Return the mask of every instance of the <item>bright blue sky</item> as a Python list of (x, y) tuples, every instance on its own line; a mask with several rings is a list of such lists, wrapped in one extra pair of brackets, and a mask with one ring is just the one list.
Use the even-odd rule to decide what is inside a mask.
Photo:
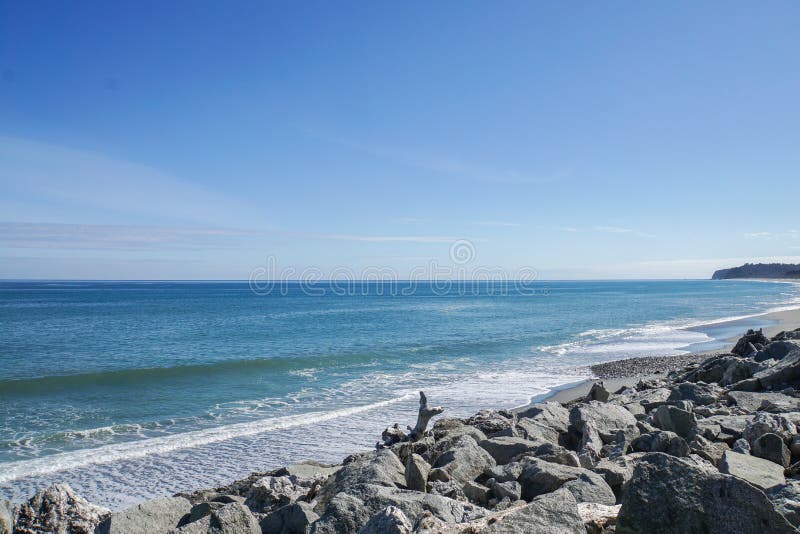
[(706, 277), (713, 269), (754, 259), (800, 259), (800, 35), (798, 2), (427, 2), (423, 3), (347, 2), (187, 2), (0, 2), (0, 277), (242, 279), (273, 255), (281, 267), (388, 267), (403, 273), (431, 259), (447, 264), (451, 241), (470, 239), (478, 253), (471, 266), (534, 267), (546, 278), (649, 277)]

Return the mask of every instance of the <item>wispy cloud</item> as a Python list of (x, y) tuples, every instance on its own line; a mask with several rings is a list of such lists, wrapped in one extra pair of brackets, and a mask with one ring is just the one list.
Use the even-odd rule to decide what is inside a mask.
[(556, 229), (563, 232), (575, 233), (586, 232), (594, 232), (614, 234), (626, 234), (638, 237), (644, 237), (649, 238), (656, 237), (655, 235), (631, 228), (603, 225), (595, 225), (597, 226), (583, 228), (579, 227), (557, 227)]
[(497, 220), (487, 220), (485, 221), (473, 221), (471, 224), (478, 226), (491, 227), (519, 227), (522, 225), (519, 223), (509, 221)]
[(449, 236), (421, 235), (381, 235), (313, 233), (215, 228), (172, 227), (125, 225), (97, 225), (17, 222), (0, 222), (0, 246), (7, 248), (107, 249), (203, 248), (226, 248), (247, 239), (263, 239), (273, 237), (314, 240), (330, 240), (378, 243), (397, 242), (420, 243), (451, 243), (460, 238)]
[(0, 211), (9, 220), (39, 219), (76, 219), (76, 214), (85, 222), (99, 222), (93, 219), (113, 217), (114, 222), (141, 220), (170, 222), (166, 224), (231, 225), (259, 224), (262, 228), (270, 222), (263, 217), (263, 210), (248, 199), (186, 181), (160, 169), (114, 158), (95, 152), (17, 138), (0, 136), (0, 160), (3, 164), (0, 174), (0, 187), (14, 193), (0, 198)]
[(545, 173), (538, 173), (509, 168), (505, 169), (499, 169), (455, 157), (396, 147), (381, 146), (376, 144), (366, 143), (351, 139), (323, 134), (315, 130), (305, 129), (304, 133), (314, 138), (374, 156), (390, 160), (402, 165), (473, 181), (505, 184), (510, 185), (527, 185), (548, 183), (560, 181), (569, 176), (570, 171), (566, 169), (561, 169)]
[(746, 239), (763, 240), (793, 240), (800, 239), (800, 231), (794, 229), (783, 232), (779, 232), (777, 233), (764, 231), (756, 232), (750, 232), (743, 234)]
[(338, 234), (312, 234), (305, 237), (312, 238), (327, 239), (349, 241), (372, 242), (404, 242), (427, 243), (450, 243), (460, 238), (455, 237), (415, 235), (409, 236), (366, 235)]

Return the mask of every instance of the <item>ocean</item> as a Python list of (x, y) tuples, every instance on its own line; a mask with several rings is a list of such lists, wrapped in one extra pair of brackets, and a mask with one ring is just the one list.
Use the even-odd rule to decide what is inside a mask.
[(588, 364), (634, 356), (665, 355), (720, 348), (725, 340), (749, 328), (770, 325), (764, 313), (800, 307), (800, 285), (775, 282), (690, 280), (686, 281), (538, 281), (522, 285), (486, 282), (446, 284), (418, 283), (285, 284), (271, 291), (253, 291), (247, 282), (0, 282), (0, 495), (15, 501), (26, 499), (38, 488), (53, 482), (66, 482), (90, 501), (117, 509), (148, 498), (212, 486), (303, 459), (337, 462), (350, 452), (371, 448), (389, 423), (414, 424), (420, 389), (452, 416), (465, 416), (485, 407), (511, 408), (544, 396), (554, 388), (589, 377)]

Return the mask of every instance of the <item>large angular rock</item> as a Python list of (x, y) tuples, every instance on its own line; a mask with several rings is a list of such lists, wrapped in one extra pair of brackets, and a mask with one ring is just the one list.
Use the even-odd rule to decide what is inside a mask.
[(264, 518), (260, 523), (261, 531), (271, 534), (305, 534), (313, 522), (319, 519), (319, 515), (314, 512), (313, 507), (310, 503), (302, 502), (297, 502), (289, 504), (274, 511)]
[(374, 515), (367, 523), (366, 525), (359, 530), (359, 534), (410, 534), (413, 527), (409, 519), (399, 508), (392, 506), (388, 506), (383, 510)]
[(495, 461), (488, 452), (477, 444), (474, 439), (465, 435), (460, 437), (453, 443), (451, 448), (436, 458), (429, 476), (430, 481), (445, 481), (453, 480), (462, 486), (469, 481), (472, 481), (486, 470), (496, 465)]
[(595, 401), (588, 402), (577, 405), (570, 410), (570, 423), (578, 432), (582, 433), (588, 424), (592, 427), (599, 433), (601, 437), (605, 436), (612, 441), (616, 431), (631, 426), (636, 426), (637, 420), (626, 408), (609, 403), (603, 403)]
[(800, 480), (789, 480), (786, 485), (773, 487), (765, 490), (766, 495), (775, 506), (778, 511), (793, 525), (800, 525)]
[(491, 517), (492, 521), (477, 531), (482, 534), (547, 533), (582, 534), (586, 532), (573, 495), (569, 491), (560, 490), (534, 498), (527, 506), (515, 507), (495, 516)]
[(731, 448), (724, 442), (713, 442), (708, 440), (701, 436), (696, 436), (689, 444), (691, 452), (712, 463), (713, 465), (718, 466), (725, 452)]
[(785, 484), (785, 480), (783, 467), (768, 460), (749, 455), (742, 454), (731, 451), (726, 451), (720, 463), (719, 469), (722, 473), (729, 474), (746, 481), (753, 485), (763, 489)]
[(376, 485), (365, 484), (349, 489), (347, 494), (339, 493), (331, 501), (319, 520), (312, 525), (312, 532), (321, 533), (357, 532), (373, 516), (388, 506), (394, 506), (403, 512), (413, 523), (426, 512), (448, 523), (460, 523), (483, 517), (488, 511), (469, 503), (458, 501), (442, 496)]
[(518, 437), (494, 437), (483, 441), (479, 445), (490, 454), (497, 464), (502, 465), (507, 464), (520, 455), (529, 455), (542, 458), (551, 461), (568, 465), (578, 465), (574, 453), (556, 444), (546, 441), (534, 441)]
[(753, 456), (765, 459), (780, 465), (785, 468), (789, 467), (791, 459), (791, 454), (783, 439), (777, 435), (772, 433), (767, 433), (762, 435), (753, 442), (751, 452)]
[(452, 418), (444, 418), (436, 421), (432, 430), (433, 436), (437, 443), (451, 441), (463, 435), (470, 435), (477, 443), (486, 438), (486, 434), (474, 426), (465, 424), (460, 420)]
[[(261, 528), (255, 518), (247, 507), (237, 502), (233, 502), (225, 505), (196, 521), (184, 525), (177, 529), (168, 531), (172, 534), (261, 534)], [(151, 533), (160, 532), (151, 529)]]
[(800, 399), (779, 393), (769, 392), (759, 392), (731, 391), (726, 394), (727, 398), (736, 405), (741, 407), (749, 412), (762, 411), (777, 413), (782, 412), (800, 411)]
[(754, 352), (751, 346), (763, 346), (769, 343), (769, 341), (763, 333), (761, 329), (757, 330), (749, 329), (737, 342), (731, 352), (740, 356), (746, 357), (747, 356)]
[(481, 410), (476, 414), (465, 420), (466, 424), (477, 428), (487, 436), (491, 437), (492, 435), (510, 428), (512, 424), (512, 419), (504, 414), (496, 410)]
[(405, 467), (391, 450), (383, 449), (375, 452), (349, 457), (347, 462), (323, 484), (316, 494), (317, 504), (314, 509), (318, 514), (322, 514), (325, 508), (335, 495), (357, 485), (364, 484), (380, 485), (390, 487), (403, 487), (405, 483)]
[(781, 340), (772, 342), (756, 353), (753, 358), (756, 362), (764, 361), (769, 359), (780, 360), (790, 353), (800, 349), (800, 342), (791, 340)]
[(156, 532), (165, 532), (178, 526), (182, 518), (189, 513), (192, 507), (189, 501), (182, 497), (164, 497), (141, 503), (125, 510), (113, 513), (97, 527), (97, 534), (148, 534)]
[(426, 491), (427, 482), (431, 467), (421, 456), (412, 453), (409, 457), (406, 463), (405, 476), (406, 487), (412, 490), (424, 492)]
[(625, 483), (632, 478), (635, 467), (639, 460), (646, 453), (636, 452), (613, 459), (603, 459), (593, 469), (594, 472), (601, 475), (614, 492), (618, 498), (621, 494), (621, 490)]
[(586, 532), (574, 498), (567, 490), (558, 490), (552, 493), (537, 497), (529, 504), (522, 506), (512, 506), (480, 519), (461, 524), (449, 524), (431, 515), (424, 516), (417, 522), (414, 534), (529, 534), (533, 533), (554, 534), (585, 534)]
[(74, 534), (93, 533), (99, 523), (109, 515), (108, 510), (91, 504), (77, 494), (66, 484), (56, 484), (39, 491), (27, 502), (18, 507), (15, 532), (23, 534), (32, 533)]
[(653, 433), (643, 434), (633, 440), (631, 447), (634, 451), (641, 452), (662, 452), (673, 456), (684, 457), (690, 455), (690, 449), (688, 443), (684, 439), (673, 432), (667, 431), (658, 431)]
[(687, 440), (691, 440), (697, 429), (697, 420), (694, 413), (681, 409), (675, 406), (662, 405), (655, 411), (653, 422), (660, 429), (672, 432)]
[(556, 429), (534, 419), (528, 418), (523, 418), (518, 420), (517, 425), (518, 432), (524, 438), (535, 441), (547, 441), (556, 444), (560, 444), (561, 440), (561, 433)]
[(702, 424), (707, 426), (714, 425), (718, 426), (721, 432), (730, 437), (731, 442), (741, 437), (743, 432), (752, 416), (742, 415), (714, 415), (701, 420)]
[(758, 412), (752, 419), (748, 421), (742, 433), (742, 437), (748, 441), (752, 447), (755, 441), (764, 434), (770, 433), (775, 434), (788, 441), (797, 431), (796, 425), (783, 415)]
[(690, 461), (660, 453), (651, 453), (642, 458), (635, 469), (633, 477), (624, 488), (616, 529), (617, 534), (648, 533), (701, 532), (710, 534), (747, 533), (787, 533), (795, 531), (791, 524), (780, 514), (762, 491), (742, 480), (694, 465)]
[(583, 468), (566, 466), (532, 458), (525, 462), (524, 467), (518, 479), (522, 487), (522, 498), (528, 501), (539, 495), (552, 492), (564, 486), (574, 495), (578, 502), (595, 502), (603, 504), (615, 504), (616, 499), (611, 489), (602, 476)]
[(307, 495), (309, 488), (294, 483), (290, 477), (286, 476), (266, 476), (257, 480), (251, 487), (248, 493), (244, 504), (252, 511), (256, 513), (268, 513), (273, 510), (291, 503)]
[(273, 476), (287, 476), (299, 480), (303, 480), (324, 479), (339, 470), (342, 466), (325, 464), (308, 460), (286, 466), (275, 471)]
[(689, 382), (684, 382), (673, 386), (668, 401), (674, 401), (687, 400), (692, 402), (698, 406), (707, 405), (715, 403), (723, 391), (715, 384), (708, 384), (700, 382), (695, 383)]
[(520, 420), (524, 418), (528, 418), (553, 429), (562, 434), (567, 433), (570, 420), (570, 412), (559, 403), (550, 401), (552, 402), (536, 403), (515, 410)]
[(752, 380), (762, 389), (768, 389), (777, 390), (783, 387), (797, 385), (800, 380), (800, 347), (787, 355), (774, 365), (764, 370), (755, 373), (751, 379), (739, 382), (734, 387), (734, 389), (742, 390), (751, 390), (750, 385)]

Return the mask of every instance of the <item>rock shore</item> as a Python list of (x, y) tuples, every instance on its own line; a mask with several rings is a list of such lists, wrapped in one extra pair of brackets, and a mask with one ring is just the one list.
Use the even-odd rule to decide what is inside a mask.
[(0, 533), (156, 533), (185, 534), (266, 533), (270, 534), (377, 533), (656, 533), (681, 532), (726, 533), (799, 532), (800, 510), (800, 329), (767, 338), (761, 331), (748, 331), (728, 354), (678, 357), (661, 366), (655, 357), (603, 364), (597, 375), (613, 378), (631, 372), (658, 377), (639, 380), (635, 385), (610, 392), (598, 381), (586, 397), (565, 403), (543, 402), (512, 410), (484, 410), (465, 420), (447, 417), (446, 412), (426, 428), (431, 410), (423, 394), (418, 424), (407, 434), (396, 424), (387, 428), (374, 451), (350, 455), (339, 466), (306, 462), (251, 476), (223, 487), (152, 500), (115, 513), (88, 503), (64, 484), (39, 490), (28, 502), (16, 506), (0, 501)]

